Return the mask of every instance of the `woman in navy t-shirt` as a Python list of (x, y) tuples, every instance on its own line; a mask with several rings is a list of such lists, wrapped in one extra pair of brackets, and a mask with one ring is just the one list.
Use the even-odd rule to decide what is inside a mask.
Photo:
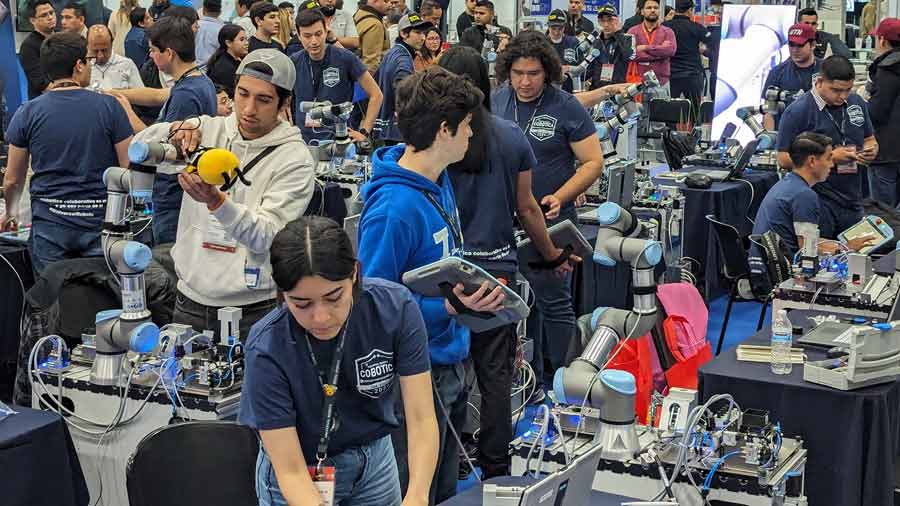
[(394, 407), (400, 392), (410, 441), (409, 458), (411, 474), (404, 505), (427, 504), (430, 485), (437, 459), (438, 435), (432, 395), (426, 327), (418, 307), (407, 288), (381, 279), (363, 279), (348, 236), (334, 221), (318, 217), (305, 217), (288, 224), (275, 238), (271, 250), (272, 272), (285, 303), (254, 326), (246, 343), (246, 371), (239, 420), (259, 431), (262, 444), (257, 465), (257, 492), (260, 505), (323, 504), (329, 488), (333, 489), (333, 505), (401, 505), (401, 492), (390, 432), (399, 425)]

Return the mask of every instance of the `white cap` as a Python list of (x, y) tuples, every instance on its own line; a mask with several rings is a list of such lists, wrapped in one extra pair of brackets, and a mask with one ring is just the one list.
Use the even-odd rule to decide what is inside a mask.
[[(270, 83), (285, 90), (292, 91), (296, 80), (296, 69), (291, 59), (279, 50), (268, 48), (254, 50), (243, 58), (237, 70), (236, 75), (247, 75)], [(245, 68), (251, 63), (260, 63), (265, 65), (271, 69), (271, 75), (252, 69)]]

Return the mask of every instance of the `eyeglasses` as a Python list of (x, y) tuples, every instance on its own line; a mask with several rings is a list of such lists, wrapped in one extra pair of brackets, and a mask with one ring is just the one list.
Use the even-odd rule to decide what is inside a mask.
[(806, 46), (807, 44), (808, 43), (799, 44), (793, 43), (789, 43), (789, 48), (796, 49), (802, 48)]

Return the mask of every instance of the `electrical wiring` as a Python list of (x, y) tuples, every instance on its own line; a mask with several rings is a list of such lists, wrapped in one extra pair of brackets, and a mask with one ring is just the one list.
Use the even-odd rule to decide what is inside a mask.
[(546, 436), (551, 417), (549, 407), (545, 404), (541, 404), (538, 409), (543, 416), (540, 428), (530, 448), (526, 458), (525, 467), (525, 475), (528, 475), (532, 455), (538, 444), (540, 441), (541, 449), (538, 458), (538, 467), (533, 476), (537, 478), (541, 467), (543, 455), (546, 444)]
[(0, 255), (3, 260), (10, 268), (16, 277), (21, 291), (22, 298), (19, 330), (20, 338), (24, 333), (24, 325), (26, 302), (26, 295), (27, 291), (25, 287), (22, 279), (19, 273), (8, 259), (4, 256)]
[(749, 215), (749, 212), (753, 205), (753, 201), (755, 197), (755, 190), (752, 184), (748, 180), (737, 178), (733, 181), (739, 181), (747, 184), (750, 189), (750, 201), (748, 205), (747, 210), (745, 214), (746, 219), (752, 224), (755, 225), (755, 220), (751, 219)]
[(707, 475), (703, 485), (703, 490), (708, 491), (712, 483), (712, 479), (715, 473), (722, 464), (729, 458), (736, 455), (741, 453), (740, 449), (732, 452), (726, 454), (717, 461), (712, 467)]

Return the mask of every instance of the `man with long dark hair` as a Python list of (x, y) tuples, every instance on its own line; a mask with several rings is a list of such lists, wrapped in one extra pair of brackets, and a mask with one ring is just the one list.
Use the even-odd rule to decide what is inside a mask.
[[(603, 167), (603, 155), (592, 118), (575, 97), (553, 85), (562, 81), (562, 70), (559, 58), (546, 36), (534, 31), (526, 31), (513, 38), (497, 61), (496, 70), (499, 80), (510, 80), (493, 93), (491, 105), (494, 113), (504, 119), (514, 121), (527, 137), (538, 162), (535, 167), (532, 192), (541, 205), (545, 206), (548, 223), (553, 224), (567, 220), (578, 223), (574, 201), (600, 177)], [(561, 279), (549, 271), (523, 268), (537, 296), (537, 308), (543, 321), (535, 335), (534, 367), (538, 383), (551, 383), (554, 371), (562, 366), (570, 342), (575, 333), (575, 319), (569, 275)], [(550, 369), (544, 369), (544, 357), (549, 361)]]

